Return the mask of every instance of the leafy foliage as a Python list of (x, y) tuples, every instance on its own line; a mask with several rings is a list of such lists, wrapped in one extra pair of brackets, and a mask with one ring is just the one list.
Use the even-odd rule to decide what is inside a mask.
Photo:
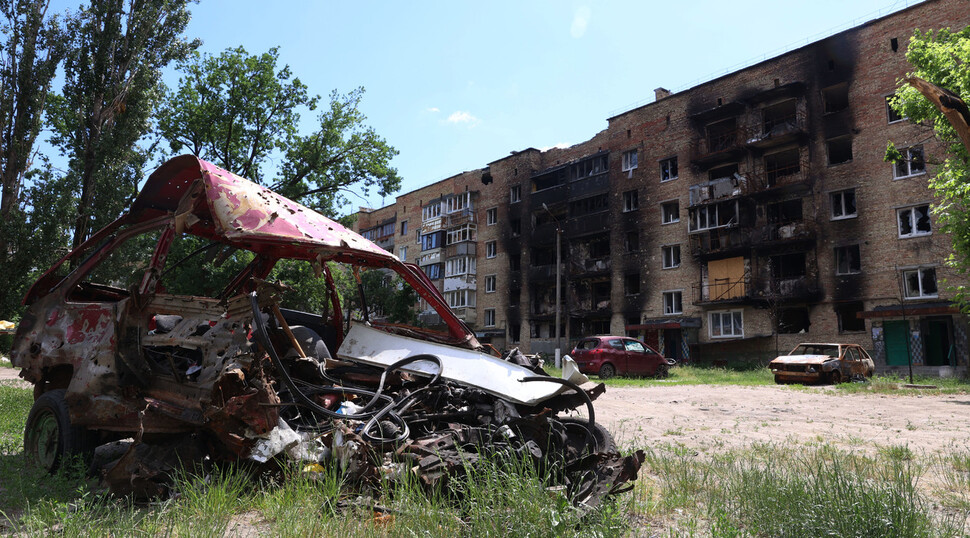
[[(265, 185), (285, 196), (305, 204), (322, 213), (332, 215), (345, 200), (341, 191), (354, 185), (365, 193), (374, 186), (384, 195), (399, 188), (400, 178), (389, 162), (398, 152), (364, 122), (366, 118), (358, 109), (364, 90), (359, 88), (347, 94), (331, 93), (329, 105), (318, 114), (315, 130), (307, 135), (300, 135), (301, 111), (315, 111), (321, 97), (310, 95), (306, 86), (294, 76), (288, 66), (278, 67), (278, 49), (272, 48), (263, 54), (251, 55), (242, 47), (227, 50), (216, 56), (197, 54), (181, 66), (184, 73), (177, 90), (168, 94), (159, 121), (160, 132), (174, 154), (186, 151), (239, 175)], [(280, 163), (273, 169), (271, 162)]]
[(171, 62), (184, 59), (200, 43), (188, 41), (181, 36), (190, 18), (187, 8), (188, 0), (94, 0), (69, 21), (68, 32), (70, 48), (64, 63), (65, 80), (61, 97), (55, 101), (50, 114), (54, 133), (51, 140), (69, 160), (67, 175), (78, 193), (73, 245), (78, 246), (92, 232), (111, 222), (127, 208), (135, 196), (152, 150), (138, 144), (151, 129), (151, 123), (162, 97), (161, 70)]
[[(970, 191), (970, 149), (963, 145), (954, 127), (938, 109), (914, 87), (907, 83), (902, 83), (891, 103), (895, 110), (912, 122), (933, 127), (936, 135), (945, 145), (948, 155), (930, 182), (940, 202), (934, 207), (934, 215), (941, 229), (949, 234), (954, 249), (947, 262), (965, 276), (970, 270)], [(954, 32), (948, 29), (924, 32), (916, 31), (910, 42), (906, 55), (915, 70), (908, 76), (916, 76), (954, 93), (966, 103), (970, 102), (970, 70), (966, 69), (970, 61), (970, 27)], [(970, 311), (970, 290), (963, 284), (955, 286), (956, 297), (966, 311)], [(904, 157), (890, 142), (885, 159), (895, 163)]]

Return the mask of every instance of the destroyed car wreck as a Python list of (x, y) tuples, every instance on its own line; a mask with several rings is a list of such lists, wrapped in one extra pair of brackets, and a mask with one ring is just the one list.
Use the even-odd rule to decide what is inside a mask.
[[(96, 445), (131, 438), (121, 456), (103, 466), (102, 478), (116, 494), (158, 495), (165, 492), (169, 472), (179, 463), (197, 460), (266, 462), (281, 455), (314, 463), (338, 465), (350, 483), (365, 485), (410, 472), (431, 487), (457, 476), (479, 457), (494, 455), (529, 459), (579, 506), (596, 506), (606, 495), (630, 488), (643, 460), (642, 452), (622, 457), (609, 433), (596, 423), (592, 400), (606, 389), (601, 385), (584, 391), (578, 384), (588, 381), (567, 358), (562, 379), (551, 377), (515, 350), (503, 359), (487, 352), (416, 265), (407, 264), (346, 228), (273, 192), (189, 155), (170, 159), (151, 175), (129, 212), (64, 257), (37, 281), (23, 300), (28, 307), (15, 336), (11, 361), (34, 386), (35, 403), (27, 419), (24, 444), (27, 458), (53, 472), (67, 456), (91, 453)], [(442, 316), (448, 333), (369, 320), (365, 307), (360, 320), (346, 323), (332, 271), (340, 264), (356, 277), (362, 303), (366, 304), (359, 271), (379, 269), (394, 271)], [(209, 243), (191, 252), (215, 265), (242, 252), (241, 270), (214, 285), (207, 280), (216, 273), (205, 273), (207, 293), (203, 296), (174, 293), (170, 275), (183, 261), (168, 262), (175, 243), (188, 240)], [(280, 308), (287, 286), (268, 281), (280, 259), (308, 265), (326, 285), (328, 298), (323, 312), (311, 313)], [(579, 408), (587, 419), (563, 415)]]

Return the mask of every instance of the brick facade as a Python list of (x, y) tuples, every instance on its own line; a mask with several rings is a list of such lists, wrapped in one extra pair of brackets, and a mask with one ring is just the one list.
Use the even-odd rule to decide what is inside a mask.
[[(929, 129), (890, 119), (885, 100), (907, 69), (905, 49), (914, 28), (965, 27), (970, 21), (966, 0), (931, 0), (678, 93), (657, 89), (657, 101), (609, 118), (608, 128), (585, 142), (563, 149), (528, 149), (401, 196), (390, 207), (360, 212), (356, 229), (367, 232), (393, 216), (410, 224), (409, 236), (396, 238), (395, 247), (408, 246), (408, 262), (421, 255), (422, 208), (448, 197), (472, 191), (476, 269), (474, 314), (464, 315), (483, 339), (501, 349), (518, 346), (528, 352), (552, 352), (555, 347), (555, 255), (557, 229), (561, 230), (563, 350), (567, 351), (582, 336), (599, 333), (632, 333), (680, 360), (724, 361), (764, 359), (803, 341), (854, 341), (873, 351), (881, 368), (895, 369), (905, 355), (926, 371), (967, 369), (967, 322), (949, 303), (944, 280), (958, 278), (943, 265), (950, 244), (926, 209), (934, 200), (926, 182), (942, 157)], [(882, 160), (887, 140), (911, 149), (912, 161), (898, 170)]]

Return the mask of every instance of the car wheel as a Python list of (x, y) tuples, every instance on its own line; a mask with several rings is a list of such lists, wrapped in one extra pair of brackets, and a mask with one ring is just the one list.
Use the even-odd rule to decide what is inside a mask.
[(618, 453), (616, 442), (608, 430), (598, 423), (594, 422), (590, 425), (589, 421), (583, 418), (565, 417), (567, 418), (556, 418), (567, 428), (567, 442), (569, 446), (582, 452), (581, 447), (585, 447), (589, 441), (588, 436), (591, 432), (593, 436), (592, 443), (593, 452)]
[(96, 434), (84, 428), (73, 426), (70, 421), (67, 405), (64, 398), (65, 390), (57, 389), (42, 394), (34, 403), (28, 415), (24, 432), (24, 447), (27, 460), (51, 473), (55, 472), (67, 458), (77, 455), (88, 458), (93, 454), (93, 450), (96, 446)]
[(669, 377), (669, 365), (665, 363), (661, 363), (657, 368), (655, 372), (655, 378), (659, 379), (663, 379)]
[(785, 384), (787, 383), (778, 376), (774, 376), (774, 382), (777, 384)]
[(833, 370), (829, 375), (829, 382), (834, 385), (841, 383), (842, 379), (841, 371), (837, 370)]
[(600, 369), (598, 374), (601, 379), (608, 379), (614, 377), (616, 373), (615, 367), (611, 364), (607, 363), (607, 364), (602, 365)]

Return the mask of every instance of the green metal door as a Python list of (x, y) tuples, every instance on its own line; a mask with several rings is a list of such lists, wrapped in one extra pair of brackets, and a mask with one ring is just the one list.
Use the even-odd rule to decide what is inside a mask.
[(909, 328), (908, 322), (904, 321), (888, 321), (883, 323), (887, 365), (907, 365), (909, 360), (908, 338)]

